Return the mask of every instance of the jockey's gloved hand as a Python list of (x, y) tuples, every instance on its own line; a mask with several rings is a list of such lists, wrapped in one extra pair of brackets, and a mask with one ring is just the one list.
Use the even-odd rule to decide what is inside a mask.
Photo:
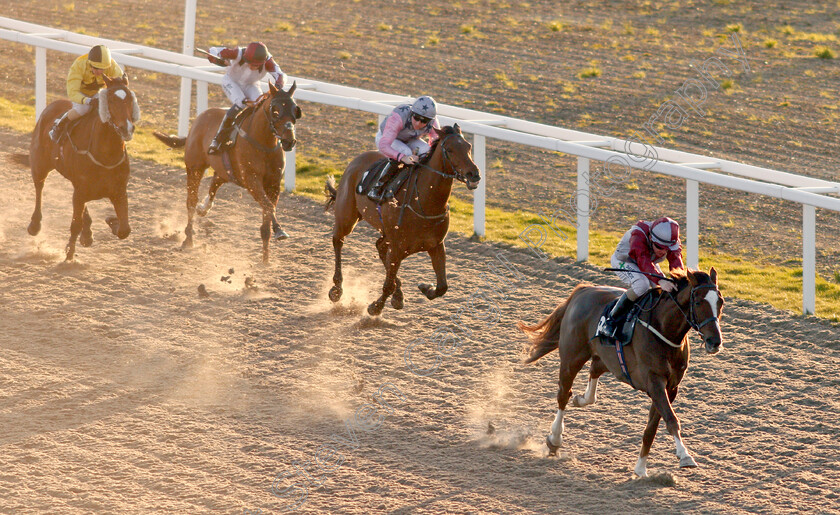
[(411, 165), (416, 163), (420, 160), (417, 156), (413, 155), (403, 155), (401, 159), (400, 159), (404, 164)]
[(91, 103), (92, 101), (92, 97), (85, 97), (83, 100), (83, 104), (87, 105)]
[(674, 282), (667, 280), (663, 280), (659, 282), (659, 286), (663, 291), (667, 292), (671, 292), (676, 291), (676, 286)]

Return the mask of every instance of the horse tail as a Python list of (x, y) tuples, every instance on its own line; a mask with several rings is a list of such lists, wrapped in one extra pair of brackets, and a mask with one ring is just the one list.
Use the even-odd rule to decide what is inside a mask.
[(181, 148), (185, 146), (187, 137), (178, 137), (170, 135), (166, 135), (162, 133), (156, 131), (152, 134), (159, 140), (171, 148)]
[(337, 190), (334, 178), (331, 174), (327, 179), (325, 185), (324, 189), (325, 197), (327, 197), (324, 209), (325, 212), (329, 210), (336, 202)]
[(575, 288), (570, 296), (556, 307), (554, 311), (543, 320), (535, 325), (530, 326), (520, 321), (516, 326), (527, 335), (531, 342), (530, 346), (527, 350), (529, 356), (524, 363), (527, 364), (535, 361), (559, 347), (559, 335), (563, 319), (570, 301), (583, 287), (589, 285), (581, 284)]

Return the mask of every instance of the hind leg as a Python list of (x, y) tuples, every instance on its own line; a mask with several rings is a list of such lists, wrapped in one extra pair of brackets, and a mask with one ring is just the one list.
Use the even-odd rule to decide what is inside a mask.
[(206, 197), (203, 200), (196, 208), (196, 214), (202, 217), (206, 216), (214, 204), (214, 200), (218, 190), (225, 181), (216, 175), (214, 175)]
[(193, 237), (195, 233), (193, 226), (193, 220), (198, 200), (198, 190), (203, 172), (205, 168), (187, 168), (187, 201), (188, 223), (184, 230), (186, 238), (182, 244), (183, 249), (192, 248), (194, 244)]
[(85, 206), (83, 214), (83, 225), (81, 234), (79, 239), (79, 243), (84, 247), (89, 247), (93, 244), (93, 239), (91, 227), (92, 220), (89, 214), (87, 207)]
[(577, 374), (590, 357), (588, 343), (584, 342), (577, 354), (570, 356), (561, 355), (561, 362), (558, 385), (559, 384), (557, 397), (558, 405), (558, 410), (556, 414), (555, 419), (551, 426), (551, 432), (546, 438), (546, 444), (549, 449), (549, 456), (556, 455), (557, 451), (562, 443), (562, 435), (564, 431), (564, 423), (565, 411), (572, 392), (572, 385)]
[(572, 405), (576, 407), (584, 407), (595, 403), (597, 399), (596, 393), (599, 377), (608, 370), (607, 368), (598, 356), (594, 356), (591, 363), (590, 368), (589, 381), (584, 395), (575, 395), (572, 399)]

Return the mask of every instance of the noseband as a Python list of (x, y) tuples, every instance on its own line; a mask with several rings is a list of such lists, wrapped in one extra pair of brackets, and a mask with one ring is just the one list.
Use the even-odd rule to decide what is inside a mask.
[(691, 328), (699, 332), (701, 328), (708, 324), (713, 322), (718, 324), (719, 320), (717, 316), (712, 316), (699, 323), (698, 324), (695, 307), (696, 292), (699, 290), (705, 290), (712, 289), (717, 291), (717, 288), (715, 284), (708, 283), (696, 286), (690, 291), (689, 306), (689, 312), (687, 315), (685, 312), (677, 301), (676, 296), (672, 293), (669, 292), (669, 294), (684, 317), (689, 324)]
[(448, 139), (455, 136), (459, 136), (458, 134), (450, 133), (437, 144), (441, 147), (443, 162), (443, 166), (444, 170), (447, 166), (454, 171), (449, 173), (436, 169), (424, 164), (418, 163), (418, 166), (425, 168), (445, 178), (453, 178), (466, 184), (467, 182), (466, 176), (459, 170), (455, 167), (449, 155), (449, 152), (446, 147), (445, 144)]

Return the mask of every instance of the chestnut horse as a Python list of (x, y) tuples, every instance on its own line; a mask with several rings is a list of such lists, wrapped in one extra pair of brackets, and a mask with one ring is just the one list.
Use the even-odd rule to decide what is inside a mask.
[(71, 124), (57, 143), (51, 140), (49, 132), (55, 121), (72, 107), (70, 100), (56, 100), (46, 107), (37, 121), (31, 140), (29, 161), (35, 189), (35, 207), (28, 229), (29, 234), (34, 236), (40, 232), (42, 216), (41, 209), (43, 186), (48, 175), (54, 168), (73, 184), (73, 215), (70, 227), (70, 238), (66, 248), (66, 261), (74, 260), (76, 239), (86, 248), (92, 244), (91, 218), (86, 207), (88, 201), (109, 198), (117, 215), (105, 218), (115, 236), (125, 239), (130, 233), (126, 190), (130, 172), (125, 142), (131, 140), (140, 114), (136, 98), (129, 88), (127, 76), (114, 80), (104, 76), (106, 87), (101, 90), (92, 104), (91, 113), (79, 118), (75, 125)]
[[(273, 229), (275, 239), (284, 239), (288, 237), (279, 224), (275, 211), (280, 193), (280, 186), (285, 164), (285, 151), (291, 151), (296, 145), (295, 124), (302, 114), (300, 109), (292, 98), (296, 88), (295, 82), (287, 92), (270, 84), (270, 92), (262, 96), (253, 108), (245, 111), (240, 116), (242, 121), (238, 129), (234, 129), (234, 135), (238, 134), (232, 146), (220, 154), (212, 155), (206, 153), (226, 111), (220, 109), (209, 109), (201, 113), (194, 122), (186, 138), (180, 138), (155, 132), (156, 137), (171, 148), (185, 147), (185, 162), (187, 174), (187, 201), (188, 223), (185, 229), (186, 238), (181, 248), (192, 248), (195, 231), (193, 227), (194, 213), (204, 217), (212, 206), (219, 187), (226, 182), (232, 182), (245, 188), (262, 208), (261, 236), (263, 244), (262, 261), (268, 263), (270, 235)], [(197, 208), (199, 185), (208, 165), (215, 171), (207, 196)]]
[(581, 407), (595, 403), (598, 378), (608, 370), (618, 379), (647, 394), (652, 400), (639, 458), (634, 470), (639, 477), (647, 476), (647, 458), (661, 418), (665, 419), (667, 430), (674, 439), (681, 467), (697, 467), (682, 441), (679, 422), (672, 407), (681, 380), (687, 369), (690, 351), (687, 335), (692, 328), (702, 334), (708, 354), (717, 353), (722, 342), (719, 322), (723, 301), (717, 286), (717, 273), (713, 267), (709, 272), (672, 270), (678, 288), (676, 294), (666, 295), (658, 288), (649, 292), (653, 306), (642, 311), (631, 340), (624, 350), (629, 378), (623, 373), (615, 346), (606, 344), (593, 336), (605, 307), (621, 294), (621, 290), (582, 284), (543, 321), (533, 326), (517, 324), (531, 339), (527, 364), (558, 348), (561, 361), (557, 399), (559, 408), (545, 443), (553, 456), (561, 445), (567, 403), (572, 395), (571, 389), (576, 375), (591, 357), (589, 381), (585, 394), (572, 398), (572, 406)]
[(445, 270), (445, 237), (448, 231), (449, 219), (448, 201), (451, 194), (454, 179), (464, 182), (469, 190), (476, 189), (481, 178), (479, 170), (471, 158), (471, 145), (465, 140), (457, 124), (436, 131), (439, 139), (434, 144), (425, 163), (417, 164), (393, 202), (379, 206), (365, 195), (356, 193), (356, 187), (363, 173), (384, 156), (379, 151), (368, 151), (356, 157), (347, 167), (337, 189), (332, 178), (328, 179), (325, 189), (328, 198), (325, 211), (335, 204), (335, 220), (332, 240), (335, 253), (335, 272), (329, 298), (336, 303), (342, 294), (341, 252), (345, 236), (351, 233), (359, 220), (365, 220), (382, 235), (375, 244), (386, 270), (386, 275), (381, 296), (368, 306), (368, 313), (373, 316), (380, 314), (388, 297), (392, 295), (392, 308), (403, 309), (403, 295), (397, 273), (402, 260), (412, 254), (424, 251), (429, 253), (436, 276), (436, 287), (420, 283), (419, 288), (429, 300), (442, 296), (448, 288)]

